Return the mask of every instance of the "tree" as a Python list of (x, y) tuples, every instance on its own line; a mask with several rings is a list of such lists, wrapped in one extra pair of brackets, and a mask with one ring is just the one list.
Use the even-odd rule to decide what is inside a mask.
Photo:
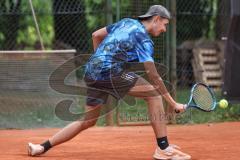
[(79, 53), (86, 53), (88, 49), (88, 37), (85, 35), (88, 33), (87, 22), (85, 16), (85, 10), (84, 1), (82, 0), (53, 0), (53, 7), (54, 21), (55, 43), (56, 47), (65, 48), (75, 48), (78, 52)]
[(221, 39), (223, 37), (228, 35), (226, 35), (227, 33), (228, 27), (230, 20), (230, 5), (231, 1), (229, 0), (219, 0), (218, 3), (218, 10), (216, 24), (216, 37), (217, 39)]
[(10, 50), (15, 49), (16, 45), (17, 34), (19, 27), (19, 14), (21, 2), (21, 0), (1, 0), (0, 3), (0, 45), (0, 49), (5, 50)]
[(182, 43), (183, 41), (188, 40), (195, 40), (200, 38), (204, 36), (204, 33), (208, 34), (209, 26), (209, 20), (212, 16), (208, 14), (211, 12), (211, 7), (212, 7), (209, 1), (203, 0), (202, 1), (198, 0), (190, 0), (192, 1), (186, 0), (177, 0), (177, 41), (178, 45)]

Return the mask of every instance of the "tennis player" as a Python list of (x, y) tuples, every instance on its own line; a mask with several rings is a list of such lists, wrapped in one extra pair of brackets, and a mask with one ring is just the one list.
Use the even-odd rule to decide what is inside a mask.
[[(84, 130), (90, 127), (94, 126), (100, 114), (101, 107), (105, 104), (109, 95), (111, 95), (117, 99), (121, 99), (128, 94), (128, 95), (144, 99), (147, 103), (152, 126), (156, 137), (157, 147), (153, 156), (156, 159), (163, 159), (186, 160), (191, 158), (191, 156), (181, 151), (175, 145), (169, 145), (167, 136), (166, 119), (162, 117), (165, 115), (162, 101), (162, 97), (168, 102), (170, 106), (179, 111), (184, 112), (184, 105), (176, 102), (170, 95), (156, 69), (153, 58), (154, 46), (149, 34), (155, 37), (165, 32), (170, 19), (170, 13), (166, 8), (160, 5), (154, 5), (149, 8), (146, 14), (139, 16), (138, 19), (125, 18), (114, 24), (107, 26), (96, 31), (92, 35), (94, 53), (86, 64), (85, 81), (88, 87), (86, 99), (86, 114), (83, 120), (73, 122), (61, 130), (42, 144), (28, 144), (28, 152), (30, 156), (35, 156), (43, 154), (51, 148), (70, 140)], [(149, 81), (148, 81), (132, 72), (125, 71), (125, 63), (138, 62), (143, 63), (146, 72), (148, 76)]]

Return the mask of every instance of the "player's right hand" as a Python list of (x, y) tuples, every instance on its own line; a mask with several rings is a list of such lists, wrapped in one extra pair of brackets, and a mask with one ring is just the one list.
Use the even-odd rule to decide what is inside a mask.
[(175, 108), (175, 112), (177, 113), (181, 113), (185, 112), (186, 106), (186, 104), (184, 104), (176, 103)]

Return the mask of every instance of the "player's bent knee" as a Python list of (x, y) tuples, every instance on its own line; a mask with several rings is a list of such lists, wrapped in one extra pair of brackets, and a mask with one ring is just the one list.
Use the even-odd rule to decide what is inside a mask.
[(93, 120), (88, 122), (90, 127), (92, 127), (96, 125), (97, 120)]
[(96, 122), (98, 121), (96, 120), (90, 120), (88, 121), (84, 121), (83, 126), (83, 127), (87, 129), (88, 128), (95, 126)]

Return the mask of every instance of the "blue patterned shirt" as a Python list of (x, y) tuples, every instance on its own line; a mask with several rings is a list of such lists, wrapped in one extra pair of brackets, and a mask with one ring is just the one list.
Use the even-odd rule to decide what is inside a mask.
[(124, 64), (127, 62), (144, 62), (149, 61), (153, 62), (153, 42), (150, 38), (145, 28), (140, 21), (134, 19), (126, 18), (114, 24), (110, 25), (106, 27), (108, 33), (104, 40), (100, 43), (94, 54), (90, 58), (86, 65), (85, 74), (88, 78), (95, 80), (109, 80), (111, 76), (118, 75), (124, 71)]

